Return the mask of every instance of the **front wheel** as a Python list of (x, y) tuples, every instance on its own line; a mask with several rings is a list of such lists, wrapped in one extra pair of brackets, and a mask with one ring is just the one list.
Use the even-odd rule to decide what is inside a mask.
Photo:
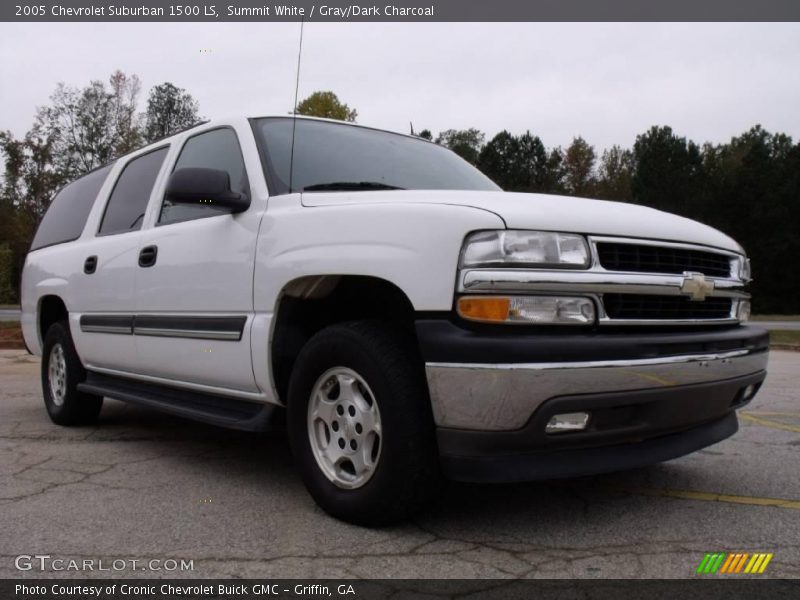
[(343, 520), (362, 525), (380, 525), (406, 517), (422, 508), (437, 489), (440, 479), (434, 429), (424, 374), (414, 346), (404, 334), (380, 322), (360, 321), (331, 326), (316, 334), (304, 347), (298, 357), (289, 385), (288, 426), (290, 443), (304, 482), (315, 501), (328, 513)]
[(67, 322), (63, 321), (51, 325), (47, 331), (44, 340), (41, 367), (41, 377), (45, 406), (52, 421), (57, 424), (69, 426), (89, 424), (95, 421), (102, 407), (103, 398), (78, 391), (77, 385), (85, 380), (86, 372), (74, 347)]

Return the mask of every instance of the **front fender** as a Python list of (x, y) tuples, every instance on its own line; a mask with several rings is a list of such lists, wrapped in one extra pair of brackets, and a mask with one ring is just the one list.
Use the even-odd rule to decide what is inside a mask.
[(481, 229), (503, 229), (505, 224), (498, 216), (486, 210), (454, 205), (405, 203), (401, 204), (377, 203), (360, 205), (353, 204), (318, 207), (295, 207), (282, 210), (267, 211), (261, 228), (256, 258), (254, 281), (255, 312), (273, 312), (283, 287), (299, 277), (322, 275), (358, 275), (375, 277), (391, 282), (406, 294), (416, 311), (444, 311), (452, 308), (459, 255), (464, 238), (469, 232)]

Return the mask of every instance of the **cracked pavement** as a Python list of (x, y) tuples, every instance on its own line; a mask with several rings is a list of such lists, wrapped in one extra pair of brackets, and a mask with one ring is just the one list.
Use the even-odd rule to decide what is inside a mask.
[[(18, 350), (0, 352), (0, 577), (101, 577), (125, 575), (134, 577), (383, 578), (584, 578), (691, 577), (706, 552), (773, 552), (774, 557), (763, 577), (800, 577), (800, 408), (800, 353), (773, 351), (768, 380), (741, 420), (738, 435), (693, 455), (656, 466), (612, 475), (548, 482), (494, 486), (451, 484), (431, 510), (404, 525), (370, 530), (335, 521), (317, 508), (302, 486), (283, 437), (227, 431), (108, 400), (95, 427), (63, 428), (49, 422), (40, 395), (38, 359)], [(193, 571), (19, 572), (13, 562), (19, 554), (46, 554), (67, 560), (193, 559)], [(785, 499), (784, 506), (762, 506), (764, 499)]]

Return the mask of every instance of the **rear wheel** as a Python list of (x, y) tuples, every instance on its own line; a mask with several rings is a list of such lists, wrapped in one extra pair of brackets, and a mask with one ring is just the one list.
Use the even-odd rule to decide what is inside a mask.
[(305, 484), (315, 501), (328, 513), (343, 520), (362, 525), (379, 525), (406, 517), (423, 507), (438, 487), (440, 479), (434, 429), (424, 374), (413, 344), (401, 333), (380, 322), (360, 321), (331, 326), (316, 334), (301, 351), (290, 380), (288, 411), (288, 427), (291, 446)]
[(86, 374), (74, 347), (67, 322), (61, 321), (50, 326), (44, 340), (41, 368), (42, 387), (46, 409), (52, 421), (60, 425), (82, 425), (94, 422), (99, 414), (104, 398), (78, 391), (77, 385), (85, 380)]

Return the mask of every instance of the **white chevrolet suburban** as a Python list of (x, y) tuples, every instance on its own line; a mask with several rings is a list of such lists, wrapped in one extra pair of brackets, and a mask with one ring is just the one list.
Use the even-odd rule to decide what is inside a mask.
[(744, 324), (749, 314), (749, 261), (737, 242), (706, 225), (637, 205), (549, 195), (506, 193), (457, 155), (426, 140), (351, 124), (308, 118), (266, 117), (206, 123), (145, 147), (77, 179), (58, 192), (37, 232), (25, 264), (22, 286), (22, 324), (27, 347), (42, 358), (41, 377), (46, 410), (57, 424), (78, 425), (95, 421), (106, 396), (214, 424), (246, 430), (265, 430), (284, 423), (300, 474), (316, 502), (332, 515), (359, 524), (377, 524), (400, 518), (425, 505), (443, 477), (461, 481), (500, 482), (555, 478), (632, 468), (681, 456), (727, 438), (737, 430), (736, 410), (752, 399), (766, 376), (768, 333)]

